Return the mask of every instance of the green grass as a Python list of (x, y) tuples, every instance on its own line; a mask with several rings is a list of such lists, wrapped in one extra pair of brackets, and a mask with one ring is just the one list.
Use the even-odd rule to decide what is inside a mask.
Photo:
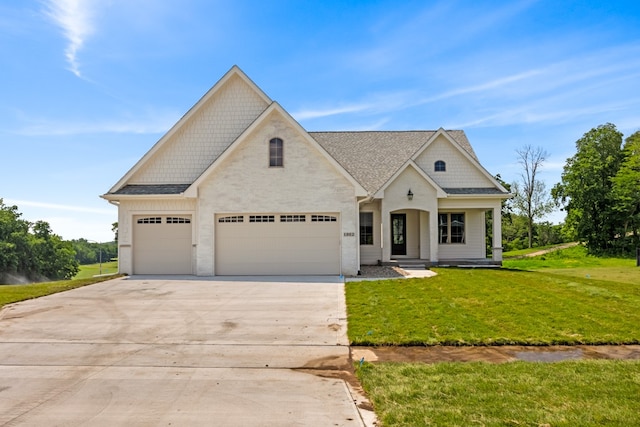
[(640, 344), (640, 286), (630, 283), (528, 271), (471, 269), (435, 269), (439, 274), (433, 278), (363, 282), (347, 282), (346, 289), (349, 339), (355, 345), (498, 345), (511, 344), (534, 345), (570, 344)]
[[(503, 267), (527, 270), (557, 269), (586, 268), (621, 268), (630, 268), (636, 265), (635, 259), (628, 258), (599, 257), (588, 254), (586, 250), (582, 245), (552, 252), (544, 255), (534, 257), (517, 259), (508, 259), (503, 261)], [(640, 267), (636, 269), (640, 272)]]
[(107, 262), (102, 262), (102, 273), (100, 273), (100, 263), (84, 265), (80, 265), (80, 269), (78, 273), (74, 278), (75, 279), (89, 278), (101, 274), (114, 274), (118, 272), (118, 261), (111, 261)]
[(505, 258), (522, 256), (537, 252), (543, 250), (550, 249), (563, 245), (562, 244), (558, 245), (549, 245), (532, 248), (528, 248), (519, 250), (507, 251), (503, 253), (503, 257)]
[(381, 363), (373, 365), (368, 363), (357, 369), (357, 374), (375, 409), (376, 414), (384, 426), (600, 426), (625, 426), (640, 425), (640, 361), (569, 361), (549, 364), (519, 362), (502, 364), (470, 363), (410, 364)]
[(40, 297), (80, 287), (85, 286), (112, 279), (119, 276), (114, 276), (98, 277), (92, 278), (76, 279), (64, 281), (48, 282), (20, 285), (4, 285), (0, 286), (0, 308), (7, 304)]

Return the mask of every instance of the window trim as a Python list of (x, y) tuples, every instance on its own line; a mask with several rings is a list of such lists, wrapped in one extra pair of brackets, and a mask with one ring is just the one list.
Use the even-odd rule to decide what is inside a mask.
[[(359, 244), (363, 246), (370, 246), (374, 245), (374, 232), (373, 225), (374, 213), (371, 211), (363, 211), (359, 213)], [(370, 218), (370, 221), (363, 221), (364, 216)]]
[[(466, 212), (438, 212), (438, 244), (445, 245), (451, 244), (456, 245), (466, 244)], [(462, 225), (457, 227), (461, 228), (461, 232), (454, 234), (454, 227), (456, 227), (453, 223), (453, 215), (458, 215), (462, 216)], [(441, 219), (444, 215), (446, 222), (442, 222)], [(453, 241), (457, 239), (461, 241)]]
[(269, 140), (268, 148), (269, 152), (269, 168), (279, 168), (284, 167), (284, 143), (283, 138), (275, 137)]

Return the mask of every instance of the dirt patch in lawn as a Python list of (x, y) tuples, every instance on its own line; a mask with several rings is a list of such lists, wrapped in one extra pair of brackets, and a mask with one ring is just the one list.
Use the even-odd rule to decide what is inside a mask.
[(488, 346), (466, 347), (443, 346), (423, 347), (398, 347), (394, 346), (382, 347), (351, 347), (352, 357), (355, 362), (361, 361), (372, 362), (418, 362), (429, 363), (452, 362), (476, 362), (501, 363), (517, 361), (540, 362), (553, 362), (565, 360), (604, 359), (629, 360), (640, 359), (640, 345), (609, 345), (595, 346), (578, 345), (574, 346)]

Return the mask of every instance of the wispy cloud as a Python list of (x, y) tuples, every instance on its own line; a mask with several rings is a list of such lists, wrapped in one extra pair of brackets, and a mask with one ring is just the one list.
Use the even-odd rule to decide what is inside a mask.
[(44, 7), (44, 12), (56, 25), (60, 27), (68, 43), (65, 53), (66, 58), (69, 64), (69, 70), (78, 77), (82, 77), (77, 56), (78, 52), (82, 47), (87, 39), (95, 30), (93, 20), (93, 12), (92, 8), (93, 4), (91, 0), (45, 0)]
[(27, 124), (14, 130), (8, 132), (13, 134), (25, 136), (64, 136), (94, 134), (157, 134), (167, 132), (180, 116), (178, 112), (155, 112), (153, 113), (145, 114), (135, 119), (128, 118), (118, 119), (89, 121), (67, 122), (59, 120), (45, 119), (36, 119), (22, 118)]
[(8, 199), (4, 199), (4, 203), (7, 205), (16, 205), (19, 207), (25, 206), (30, 207), (66, 211), (110, 215), (114, 215), (115, 209), (105, 209), (95, 208), (73, 205), (66, 205), (35, 201), (22, 200)]
[(348, 113), (355, 113), (364, 111), (372, 109), (374, 106), (373, 104), (365, 103), (338, 107), (332, 107), (325, 109), (307, 110), (303, 110), (296, 112), (292, 113), (292, 116), (296, 118), (296, 120), (301, 120), (312, 119)]

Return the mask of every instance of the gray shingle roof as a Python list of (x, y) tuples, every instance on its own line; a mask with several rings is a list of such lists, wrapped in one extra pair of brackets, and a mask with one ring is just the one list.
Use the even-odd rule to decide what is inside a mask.
[[(373, 193), (382, 187), (405, 162), (422, 147), (436, 131), (363, 131), (359, 132), (308, 132), (312, 137), (346, 170), (369, 192)], [(477, 160), (476, 156), (464, 132), (459, 130), (451, 130), (446, 132), (464, 149)]]
[(127, 185), (115, 192), (114, 194), (125, 195), (170, 195), (183, 193), (191, 184), (165, 184), (143, 185), (135, 184), (137, 185)]

